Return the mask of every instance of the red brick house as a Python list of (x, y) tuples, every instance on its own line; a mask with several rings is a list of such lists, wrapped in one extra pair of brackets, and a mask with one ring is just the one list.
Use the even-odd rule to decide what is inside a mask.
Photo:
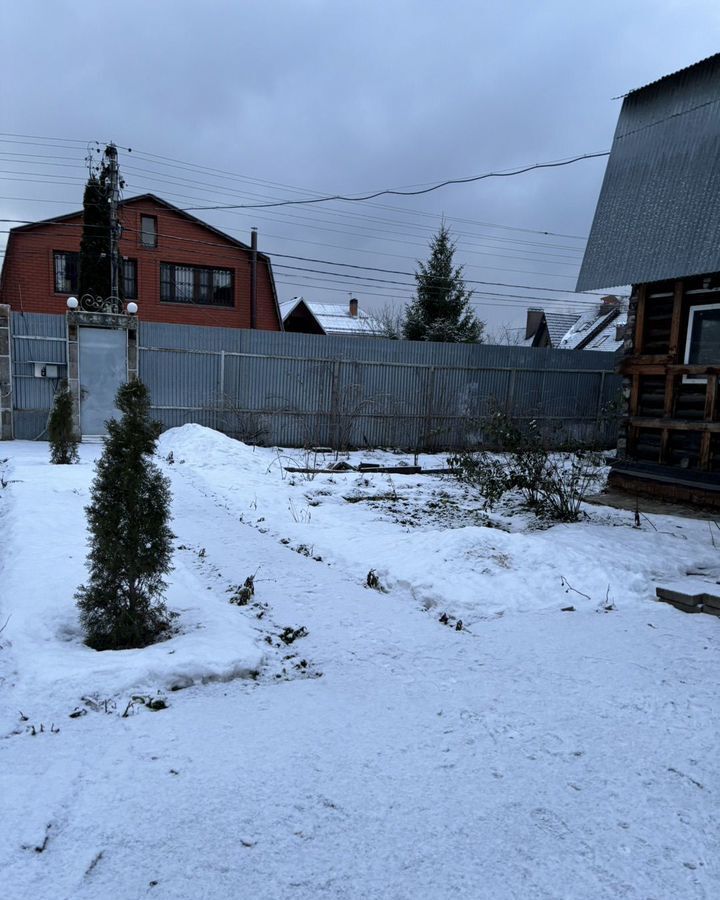
[[(120, 202), (120, 219), (123, 230), (119, 245), (122, 258), (122, 276), (125, 299), (137, 301), (142, 321), (176, 324), (244, 328), (253, 328), (251, 285), (252, 248), (150, 193)], [(82, 211), (15, 228), (10, 231), (0, 282), (0, 302), (17, 312), (63, 314), (67, 311), (67, 298), (77, 292), (78, 258), (82, 229)], [(257, 253), (257, 264), (254, 327), (264, 330), (281, 331), (282, 324), (270, 260), (265, 254)]]

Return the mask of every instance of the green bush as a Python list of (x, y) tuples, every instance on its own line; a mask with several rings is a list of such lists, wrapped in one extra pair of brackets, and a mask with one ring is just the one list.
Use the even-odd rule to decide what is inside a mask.
[(70, 464), (78, 462), (78, 439), (73, 426), (73, 399), (67, 383), (63, 381), (55, 394), (53, 405), (48, 424), (48, 433), (50, 445), (50, 458), (52, 464)]

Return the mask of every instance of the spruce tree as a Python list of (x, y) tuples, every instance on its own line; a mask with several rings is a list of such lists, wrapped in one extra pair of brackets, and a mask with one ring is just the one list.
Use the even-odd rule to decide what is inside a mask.
[(469, 305), (473, 293), (465, 288), (462, 267), (454, 267), (453, 259), (456, 245), (451, 241), (449, 230), (443, 221), (438, 232), (432, 240), (430, 246), (430, 256), (427, 263), (418, 262), (419, 270), (415, 273), (416, 285), (416, 298), (407, 306), (403, 330), (404, 338), (411, 340), (454, 342), (478, 342), (482, 340), (484, 324), (478, 320)]
[(120, 421), (110, 420), (103, 453), (97, 464), (90, 505), (86, 509), (91, 540), (89, 559), (90, 578), (87, 584), (79, 587), (76, 597), (87, 644), (97, 650), (133, 648), (151, 644), (169, 632), (169, 616), (162, 599), (165, 586), (164, 577), (171, 569), (170, 493), (168, 480), (151, 459), (160, 431), (160, 425), (149, 418), (150, 401), (147, 387), (137, 379), (120, 387), (115, 404), (123, 414)]
[(109, 185), (109, 170), (104, 164), (98, 173), (92, 173), (86, 185), (83, 200), (83, 225), (79, 257), (78, 292), (81, 298), (86, 294), (107, 298), (111, 293), (111, 263), (110, 250), (111, 216)]
[(48, 433), (51, 451), (51, 464), (69, 464), (78, 462), (78, 439), (73, 426), (73, 400), (67, 381), (63, 380), (55, 395), (48, 425)]

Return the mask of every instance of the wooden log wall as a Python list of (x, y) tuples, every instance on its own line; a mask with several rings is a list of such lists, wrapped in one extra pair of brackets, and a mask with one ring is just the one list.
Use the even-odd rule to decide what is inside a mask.
[(631, 309), (635, 318), (631, 345), (622, 366), (627, 381), (628, 409), (624, 455), (627, 459), (704, 472), (720, 472), (720, 420), (718, 414), (718, 376), (720, 372), (720, 359), (717, 366), (687, 366), (684, 361), (690, 307), (720, 303), (720, 274), (710, 276), (637, 286)]

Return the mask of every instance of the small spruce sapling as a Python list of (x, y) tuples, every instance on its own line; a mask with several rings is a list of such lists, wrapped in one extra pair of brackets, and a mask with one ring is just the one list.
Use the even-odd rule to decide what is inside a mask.
[(120, 387), (115, 404), (123, 414), (120, 421), (112, 420), (107, 423), (108, 432), (103, 453), (97, 464), (90, 505), (86, 509), (91, 540), (89, 559), (90, 577), (88, 583), (78, 589), (76, 596), (87, 645), (98, 650), (134, 648), (148, 645), (168, 634), (171, 619), (161, 598), (166, 584), (163, 577), (171, 570), (172, 536), (169, 524), (171, 494), (168, 480), (151, 459), (162, 426), (149, 418), (150, 401), (147, 388), (141, 381), (135, 380)]
[(63, 381), (55, 395), (48, 425), (51, 463), (56, 464), (69, 464), (78, 462), (78, 440), (73, 425), (73, 400), (67, 381)]

